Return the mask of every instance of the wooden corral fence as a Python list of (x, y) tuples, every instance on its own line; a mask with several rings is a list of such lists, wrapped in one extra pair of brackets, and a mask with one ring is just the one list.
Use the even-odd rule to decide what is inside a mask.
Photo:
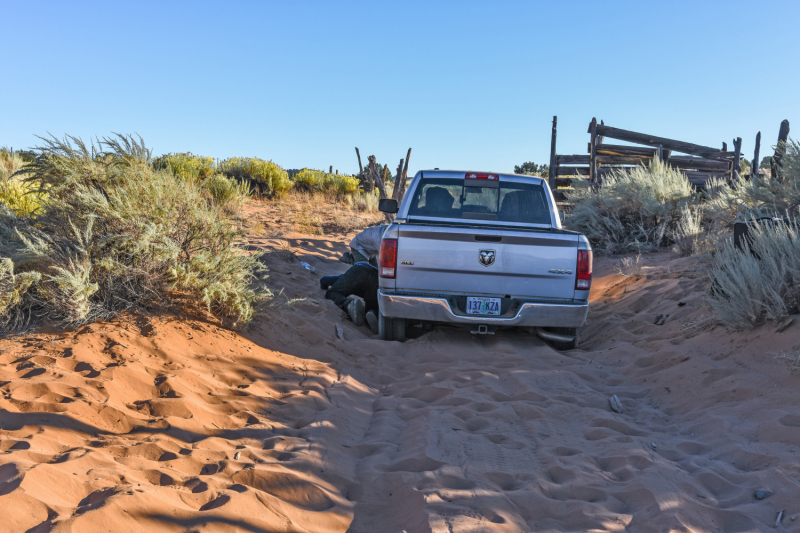
[[(632, 168), (639, 165), (646, 165), (656, 156), (670, 165), (681, 170), (696, 187), (702, 188), (710, 177), (717, 177), (731, 180), (740, 174), (741, 138), (733, 139), (734, 151), (728, 151), (726, 143), (719, 149), (667, 138), (611, 127), (593, 118), (588, 129), (590, 137), (586, 155), (558, 155), (556, 149), (557, 117), (553, 117), (549, 179), (550, 186), (555, 192), (557, 187), (569, 187), (574, 177), (583, 177), (592, 183), (601, 184), (604, 176), (615, 170)], [(624, 141), (635, 145), (615, 144), (607, 140)]]
[[(696, 188), (703, 189), (710, 178), (715, 177), (722, 178), (732, 183), (741, 178), (747, 179), (749, 175), (741, 175), (741, 152), (742, 140), (740, 136), (733, 140), (734, 151), (728, 151), (726, 142), (719, 149), (608, 126), (593, 118), (588, 129), (590, 137), (586, 155), (559, 155), (556, 150), (557, 128), (557, 117), (553, 116), (549, 172), (549, 183), (558, 203), (566, 200), (563, 191), (559, 191), (558, 187), (570, 187), (573, 179), (582, 178), (600, 186), (605, 175), (618, 169), (631, 169), (638, 165), (647, 164), (656, 156), (671, 166), (681, 170)], [(789, 122), (785, 119), (781, 124), (775, 152), (771, 159), (771, 175), (776, 176), (780, 172), (782, 154), (789, 135)], [(757, 133), (751, 172), (758, 172), (761, 132)], [(624, 145), (609, 143), (607, 139), (627, 142), (635, 145)]]

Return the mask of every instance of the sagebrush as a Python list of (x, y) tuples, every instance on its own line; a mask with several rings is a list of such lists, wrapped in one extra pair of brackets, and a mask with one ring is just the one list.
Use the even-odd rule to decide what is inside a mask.
[(792, 219), (788, 224), (753, 225), (749, 235), (749, 245), (741, 249), (735, 247), (731, 238), (725, 240), (715, 255), (709, 271), (710, 287), (707, 299), (719, 322), (734, 330), (742, 330), (767, 322), (777, 322), (798, 311), (800, 300), (800, 230), (796, 219)]
[(596, 251), (609, 254), (654, 251), (662, 247), (686, 239), (690, 228), (681, 223), (682, 218), (696, 206), (698, 199), (690, 183), (682, 172), (654, 158), (648, 166), (640, 166), (630, 170), (617, 170), (603, 177), (602, 187), (594, 187), (582, 178), (573, 180), (574, 190), (567, 195), (573, 210), (564, 223), (568, 228), (585, 234)]
[(6, 302), (0, 316), (4, 328), (19, 328), (35, 322), (54, 322), (74, 325), (132, 308), (150, 308), (178, 301), (203, 303), (209, 310), (235, 327), (250, 321), (259, 302), (269, 298), (269, 291), (255, 283), (263, 270), (257, 257), (246, 255), (234, 245), (240, 234), (233, 211), (246, 197), (245, 191), (222, 176), (212, 176), (203, 181), (177, 178), (170, 169), (152, 167), (149, 150), (140, 139), (119, 135), (88, 145), (73, 137), (44, 139), (35, 160), (19, 169), (26, 174), (25, 182), (48, 194), (48, 200), (34, 217), (24, 218), (0, 204), (0, 255), (3, 259), (0, 302)]

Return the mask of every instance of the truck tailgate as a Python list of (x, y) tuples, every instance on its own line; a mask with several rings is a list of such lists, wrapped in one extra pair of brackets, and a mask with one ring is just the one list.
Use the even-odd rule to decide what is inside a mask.
[(556, 231), (520, 231), (495, 228), (480, 228), (400, 224), (395, 289), (403, 291), (453, 292), (474, 295), (509, 295), (513, 297), (570, 299), (574, 297), (577, 260), (578, 240), (577, 235)]

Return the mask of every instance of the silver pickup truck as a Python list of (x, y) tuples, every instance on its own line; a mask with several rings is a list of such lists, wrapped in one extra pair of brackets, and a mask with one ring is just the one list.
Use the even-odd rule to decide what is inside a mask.
[(390, 199), (380, 200), (380, 210), (397, 216), (383, 235), (379, 263), (379, 337), (384, 340), (404, 340), (407, 322), (444, 323), (468, 326), (473, 333), (492, 333), (502, 327), (525, 327), (551, 342), (558, 349), (571, 349), (577, 345), (577, 329), (586, 321), (592, 272), (592, 252), (588, 241), (582, 234), (562, 229), (558, 210), (546, 181), (540, 178), (513, 174), (455, 171), (427, 170), (416, 174), (401, 205)]

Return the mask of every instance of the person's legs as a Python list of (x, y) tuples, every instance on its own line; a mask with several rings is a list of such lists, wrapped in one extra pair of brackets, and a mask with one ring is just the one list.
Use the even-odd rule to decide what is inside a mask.
[(365, 287), (370, 284), (370, 277), (373, 273), (377, 274), (374, 268), (366, 264), (356, 264), (339, 277), (339, 279), (329, 287), (326, 293), (326, 298), (331, 300), (340, 308), (347, 311), (356, 326), (363, 326), (365, 314), (365, 302), (360, 299), (349, 298), (351, 294), (366, 299)]
[(322, 290), (326, 290), (336, 282), (340, 277), (338, 274), (333, 276), (323, 276), (320, 280), (320, 287)]

